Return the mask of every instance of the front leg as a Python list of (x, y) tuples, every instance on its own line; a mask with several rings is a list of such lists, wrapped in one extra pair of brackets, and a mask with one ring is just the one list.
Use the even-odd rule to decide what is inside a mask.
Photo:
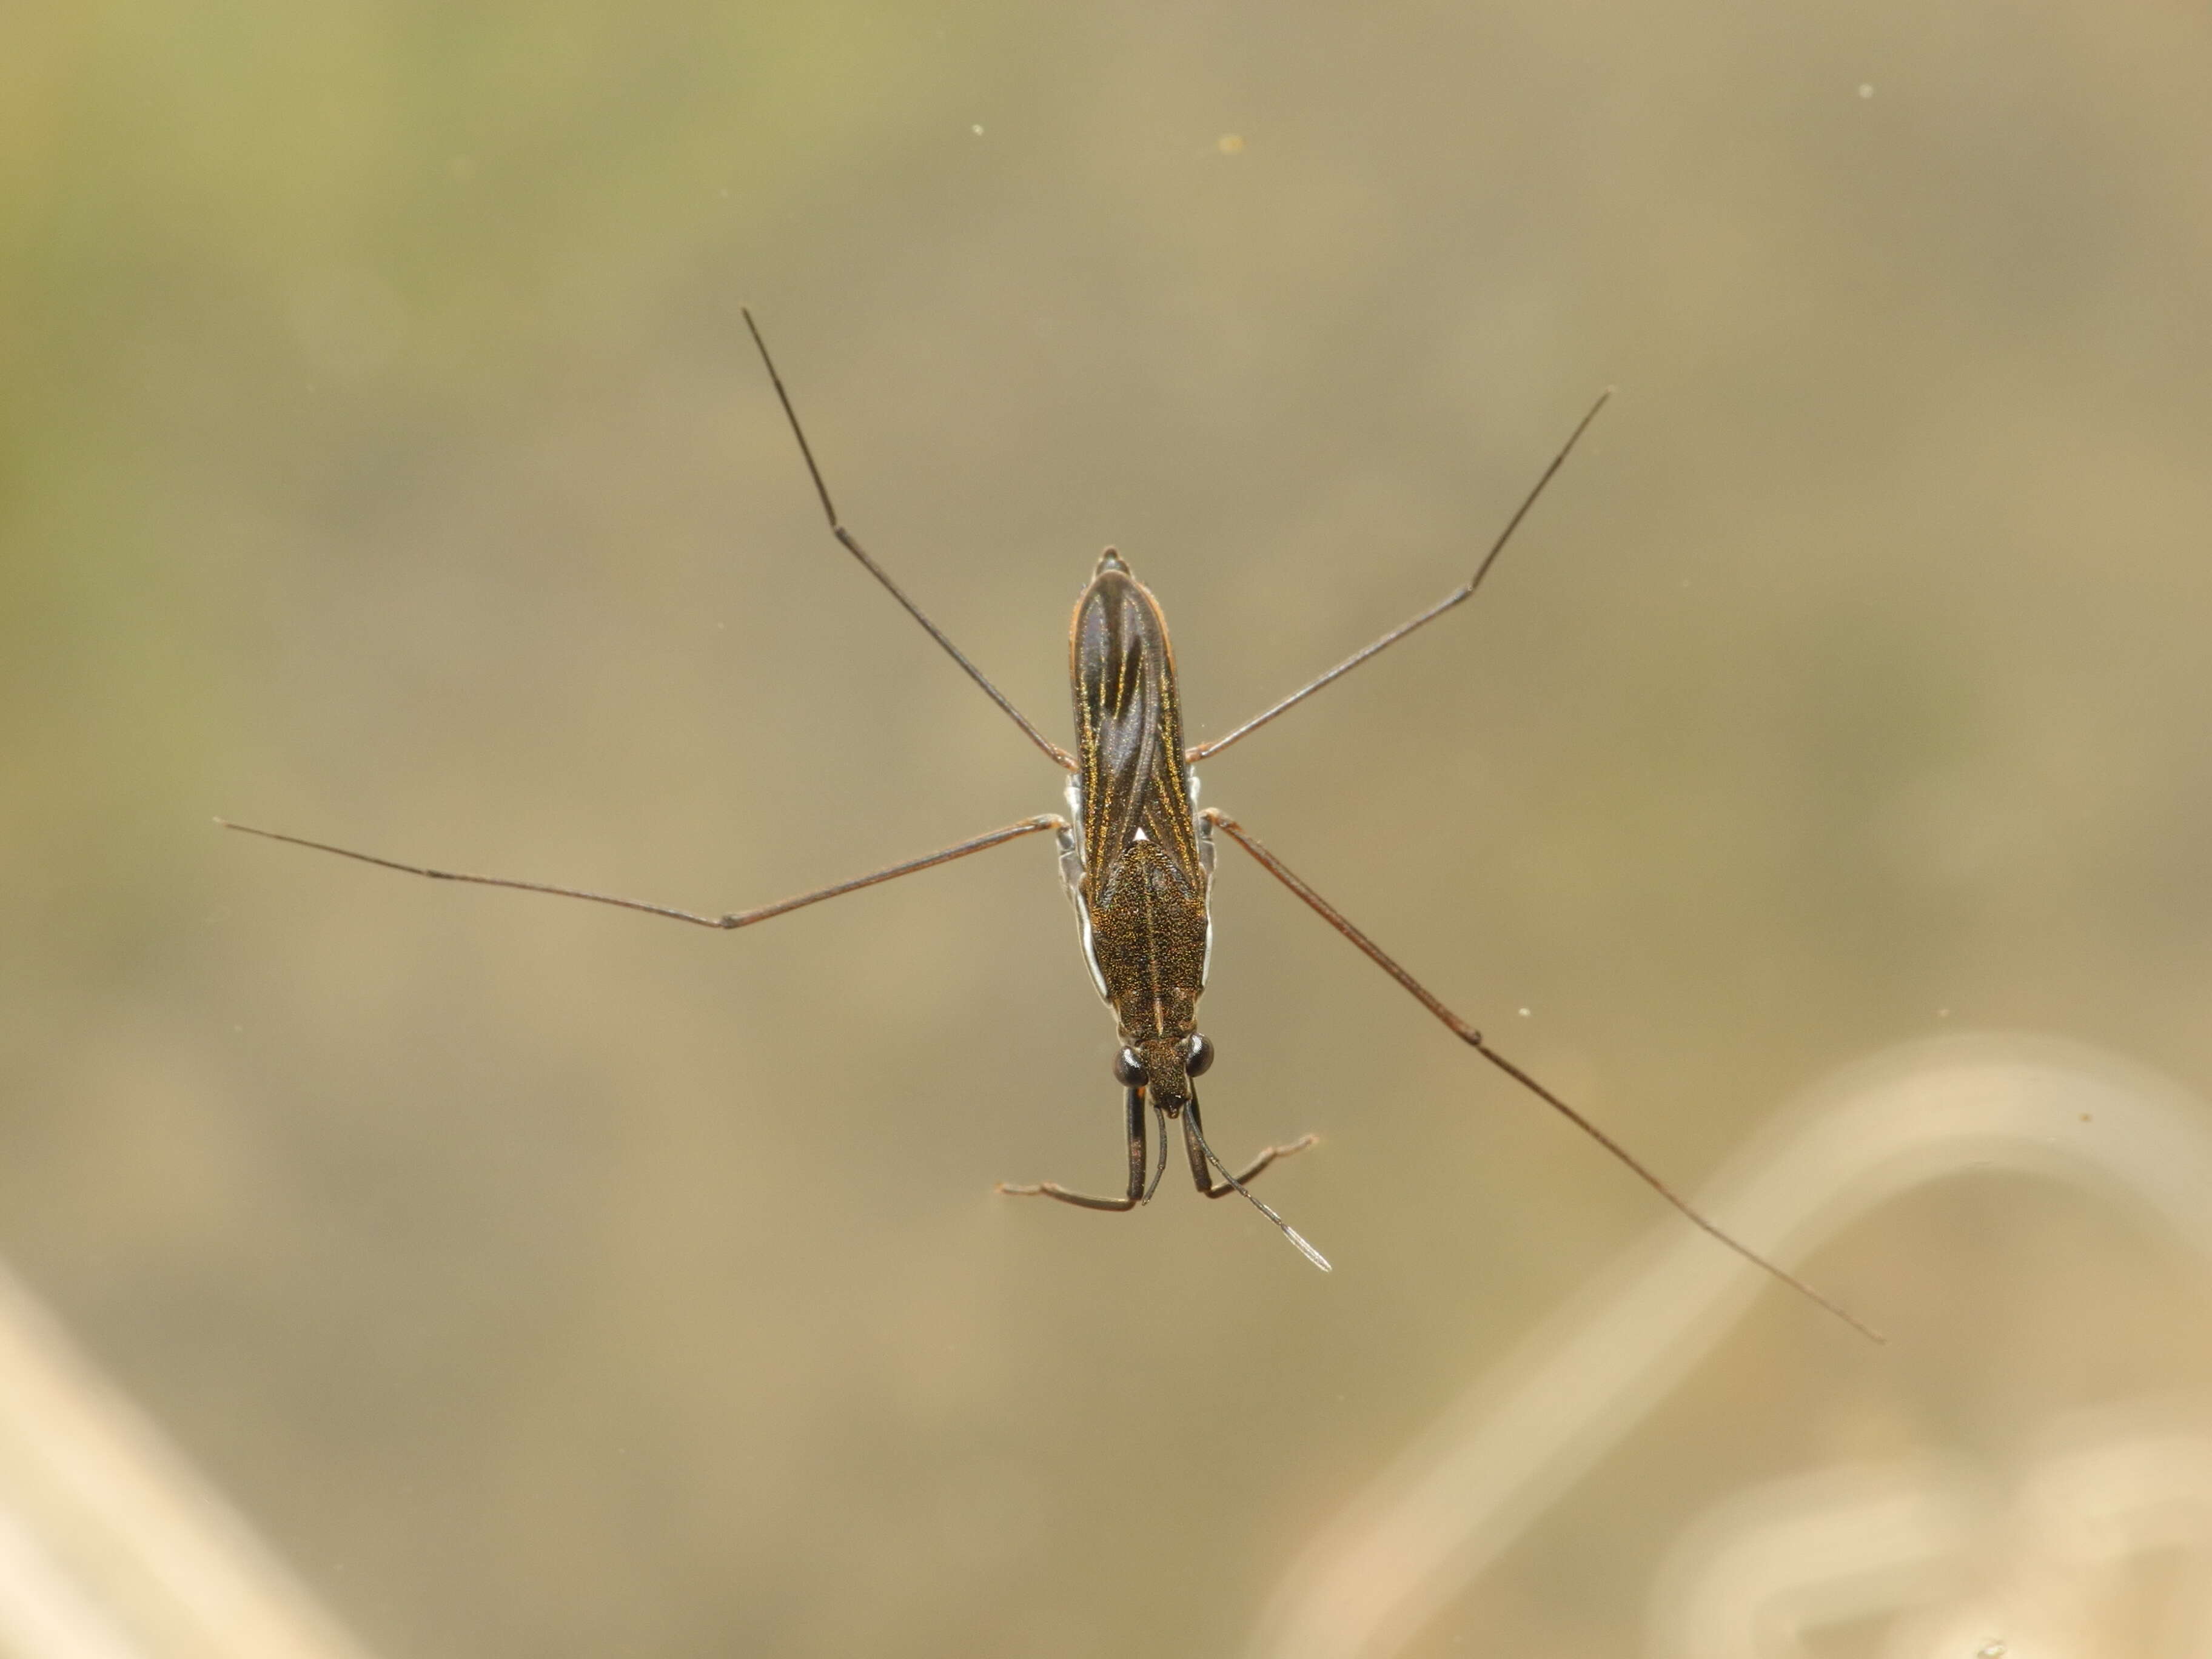
[[(1318, 1144), (1319, 1135), (1310, 1133), (1291, 1144), (1266, 1147), (1249, 1167), (1238, 1173), (1232, 1181), (1214, 1182), (1204, 1148), (1197, 1102), (1194, 1098), (1187, 1107), (1183, 1138), (1196, 1189), (1206, 1198), (1217, 1199), (1237, 1191), (1242, 1184), (1249, 1182), (1279, 1158), (1289, 1157)], [(1163, 1133), (1163, 1163), (1166, 1155), (1164, 1130)]]
[[(1052, 1182), (1029, 1184), (997, 1183), (997, 1191), (1008, 1195), (1042, 1195), (1082, 1207), (1112, 1212), (1127, 1212), (1149, 1200), (1151, 1194), (1145, 1182), (1148, 1167), (1146, 1090), (1131, 1087), (1126, 1091), (1125, 1119), (1128, 1153), (1128, 1172), (1126, 1194), (1119, 1199), (1081, 1194)], [(1162, 1139), (1162, 1169), (1165, 1164), (1166, 1145), (1164, 1129)]]

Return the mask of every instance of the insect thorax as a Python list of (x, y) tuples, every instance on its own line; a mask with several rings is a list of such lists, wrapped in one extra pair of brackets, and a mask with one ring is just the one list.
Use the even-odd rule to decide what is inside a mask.
[[(1148, 928), (1141, 903), (1130, 907), (1133, 925), (1117, 927), (1109, 913), (1115, 898), (1138, 896), (1100, 893), (1096, 907), (1084, 858), (1084, 800), (1079, 778), (1071, 774), (1065, 788), (1070, 827), (1057, 835), (1062, 884), (1078, 920), (1083, 957), (1095, 988), (1126, 1029), (1126, 1014), (1143, 1012), (1124, 1006), (1133, 993), (1140, 1004), (1151, 1003), (1154, 987), (1144, 983), (1150, 958), (1157, 961), (1162, 1011), (1188, 1031), (1210, 969), (1212, 944), (1210, 890), (1216, 854), (1211, 823), (1197, 812), (1200, 781), (1194, 770), (1188, 773), (1188, 793), (1205, 888), (1194, 898), (1175, 890), (1159, 895), (1164, 902), (1152, 904)], [(1163, 860), (1145, 857), (1140, 846), (1125, 854), (1119, 885), (1136, 878), (1157, 887)]]

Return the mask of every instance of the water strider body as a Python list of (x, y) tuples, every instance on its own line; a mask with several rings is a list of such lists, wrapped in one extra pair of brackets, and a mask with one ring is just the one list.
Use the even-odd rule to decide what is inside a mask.
[[(1195, 1086), (1214, 1054), (1196, 1024), (1212, 937), (1208, 902), (1217, 831), (1226, 835), (1484, 1058), (1589, 1135), (1685, 1216), (1723, 1244), (1878, 1341), (1880, 1336), (1829, 1299), (1721, 1231), (1591, 1121), (1504, 1056), (1236, 821), (1217, 809), (1200, 807), (1194, 763), (1227, 747), (1474, 594), (1516, 528), (1606, 401), (1601, 395), (1553, 459), (1469, 579), (1437, 603), (1243, 725), (1205, 744), (1185, 747), (1172, 650), (1161, 607), (1114, 550), (1105, 551), (1078, 602), (1071, 632), (1071, 678), (1078, 745), (1073, 754), (1048, 740), (905, 594), (841, 522), (784, 385), (748, 312), (745, 317), (836, 540), (905, 608), (1046, 756), (1066, 770), (1069, 815), (1042, 814), (911, 860), (757, 909), (716, 915), (550, 884), (429, 868), (245, 825), (227, 826), (421, 876), (574, 896), (728, 931), (1046, 830), (1057, 836), (1062, 877), (1079, 917), (1084, 955), (1097, 988), (1115, 1015), (1121, 1042), (1113, 1070), (1123, 1089), (1128, 1164), (1121, 1196), (1093, 1197), (1049, 1182), (1000, 1187), (1007, 1194), (1046, 1196), (1083, 1207), (1126, 1212), (1149, 1201), (1167, 1164), (1169, 1122), (1179, 1121), (1194, 1185), (1208, 1197), (1243, 1194), (1325, 1272), (1329, 1263), (1245, 1185), (1273, 1162), (1312, 1144), (1313, 1137), (1267, 1149), (1240, 1174), (1232, 1174), (1206, 1144)], [(1149, 1123), (1162, 1133), (1158, 1167), (1148, 1157)]]
[[(1087, 1207), (1126, 1211), (1147, 1199), (1146, 1106), (1161, 1123), (1161, 1170), (1166, 1166), (1169, 1120), (1181, 1120), (1194, 1184), (1210, 1198), (1238, 1190), (1279, 1157), (1305, 1149), (1314, 1138), (1267, 1150), (1239, 1176), (1213, 1182), (1193, 1080), (1210, 1066), (1213, 1049), (1195, 1023), (1211, 953), (1210, 889), (1214, 863), (1213, 822), (1197, 811), (1198, 782), (1183, 745), (1172, 649), (1161, 607), (1114, 550), (1107, 549), (1077, 605), (1071, 629), (1071, 682), (1079, 745), (1066, 793), (1073, 823), (1058, 828), (1062, 878), (1079, 919), (1084, 954), (1097, 993), (1114, 1012), (1122, 1044), (1114, 1071), (1124, 1088), (1129, 1164), (1127, 1191), (1121, 1198), (1091, 1197), (1050, 1183), (1000, 1187), (1007, 1194), (1045, 1195)], [(1293, 1230), (1273, 1217), (1304, 1252), (1326, 1269), (1328, 1264)]]

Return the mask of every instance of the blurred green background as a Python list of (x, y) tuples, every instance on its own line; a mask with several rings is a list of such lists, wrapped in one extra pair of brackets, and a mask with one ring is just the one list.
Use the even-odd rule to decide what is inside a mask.
[[(1255, 1216), (1176, 1184), (1140, 1216), (1106, 1218), (995, 1198), (994, 1180), (1118, 1180), (1114, 1046), (1041, 841), (725, 938), (584, 906), (420, 883), (217, 832), (214, 812), (404, 857), (717, 909), (765, 902), (1057, 805), (1058, 776), (830, 541), (737, 310), (760, 315), (848, 522), (1018, 704), (1064, 736), (1066, 616), (1102, 544), (1119, 544), (1175, 625), (1192, 737), (1215, 736), (1457, 582), (1593, 394), (1620, 392), (1477, 602), (1206, 769), (1206, 788), (1501, 1045), (1691, 1186), (1802, 1085), (1886, 1044), (1969, 1024), (2064, 1033), (2212, 1085), (2212, 756), (2204, 739), (2212, 432), (2212, 23), (2182, 5), (1256, 5), (147, 4), (19, 8), (0, 29), (0, 1249), (374, 1648), (406, 1655), (1229, 1653), (1308, 1533), (1466, 1382), (1655, 1218), (1651, 1197), (1466, 1051), (1231, 848), (1218, 887), (1208, 1125), (1224, 1155), (1318, 1130), (1268, 1195), (1340, 1265), (1317, 1276)], [(1998, 1202), (1921, 1206), (1807, 1269), (1901, 1339), (1881, 1353), (1776, 1292), (1712, 1386), (1792, 1424), (1814, 1381), (1920, 1437), (1971, 1435), (1977, 1376), (1929, 1355), (2013, 1341), (2062, 1395), (2079, 1329), (2023, 1336), (1968, 1288), (2055, 1258), (2006, 1240), (2060, 1219)], [(1633, 1652), (1641, 1606), (1580, 1532), (1533, 1549), (1508, 1595), (1517, 1652)], [(2073, 1291), (2160, 1387), (2212, 1379), (2137, 1255), (2123, 1224), (2078, 1220)], [(1480, 1651), (1505, 1613), (1468, 1607), (1434, 1639)]]

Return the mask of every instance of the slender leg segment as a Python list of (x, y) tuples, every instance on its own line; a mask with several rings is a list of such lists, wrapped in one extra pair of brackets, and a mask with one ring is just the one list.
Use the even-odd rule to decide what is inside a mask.
[(222, 827), (425, 878), (514, 889), (603, 903), (720, 930), (739, 929), (782, 914), (957, 860), (1023, 836), (1048, 830), (1065, 830), (1070, 826), (1059, 815), (1043, 815), (1024, 820), (934, 853), (811, 892), (750, 910), (711, 915), (619, 896), (538, 883), (421, 866), (301, 837), (216, 818)]
[(1518, 527), (1612, 394), (1610, 387), (1596, 399), (1507, 523), (1470, 579), (1449, 594), (1267, 709), (1222, 737), (1188, 749), (1186, 760), (1194, 763), (1217, 753), (1285, 713), (1297, 703), (1453, 608), (1472, 598)]
[[(1128, 1148), (1128, 1173), (1125, 1196), (1115, 1198), (1081, 1194), (1052, 1182), (1027, 1184), (998, 1183), (997, 1191), (1006, 1195), (1048, 1197), (1077, 1206), (1107, 1212), (1127, 1212), (1150, 1202), (1167, 1165), (1169, 1135), (1165, 1115), (1154, 1109), (1159, 1120), (1160, 1159), (1147, 1184), (1148, 1153), (1145, 1119), (1147, 1091), (1133, 1087), (1126, 1091), (1125, 1121)], [(1287, 1146), (1268, 1146), (1241, 1176), (1226, 1170), (1206, 1143), (1194, 1098), (1182, 1113), (1186, 1147), (1197, 1189), (1207, 1198), (1218, 1198), (1234, 1191), (1248, 1199), (1291, 1241), (1297, 1249), (1324, 1272), (1332, 1271), (1329, 1262), (1267, 1204), (1255, 1197), (1244, 1185), (1278, 1159), (1315, 1145), (1319, 1137), (1310, 1134)], [(1217, 1186), (1208, 1168), (1218, 1170), (1224, 1181)]]
[[(1210, 1197), (1221, 1195), (1213, 1191), (1205, 1169), (1209, 1164), (1223, 1176), (1227, 1190), (1237, 1192), (1277, 1227), (1307, 1259), (1324, 1273), (1333, 1272), (1331, 1263), (1276, 1211), (1246, 1188), (1244, 1180), (1273, 1160), (1275, 1148), (1243, 1178), (1231, 1172), (1206, 1143), (1194, 1097), (1183, 1114), (1184, 1133), (1199, 1189)], [(1316, 1138), (1308, 1136), (1306, 1145)]]
[[(1075, 1206), (1101, 1211), (1127, 1212), (1150, 1200), (1152, 1190), (1146, 1184), (1147, 1163), (1146, 1091), (1140, 1087), (1126, 1090), (1125, 1123), (1127, 1139), (1128, 1169), (1126, 1194), (1120, 1198), (1100, 1197), (1077, 1193), (1052, 1182), (1025, 1184), (997, 1183), (997, 1190), (1003, 1194), (1045, 1196)], [(1163, 1121), (1161, 1169), (1165, 1168), (1166, 1137)]]
[[(1267, 1146), (1247, 1168), (1237, 1174), (1232, 1181), (1214, 1182), (1203, 1149), (1198, 1103), (1194, 1098), (1186, 1108), (1186, 1150), (1196, 1189), (1205, 1197), (1216, 1200), (1240, 1190), (1241, 1184), (1249, 1184), (1278, 1160), (1306, 1150), (1318, 1143), (1319, 1136), (1311, 1133), (1288, 1145)], [(1163, 1125), (1163, 1164), (1165, 1160), (1166, 1134)]]
[(1042, 752), (1065, 769), (1075, 770), (1074, 758), (1048, 738), (1004, 696), (896, 584), (841, 522), (788, 394), (749, 308), (742, 313), (797, 441), (835, 538), (878, 581)]
[(1237, 823), (1216, 809), (1207, 809), (1202, 816), (1231, 837), (1264, 868), (1409, 993), (1463, 1042), (1586, 1133), (1699, 1229), (1878, 1344), (1887, 1339), (1826, 1296), (1731, 1237), (1682, 1199), (1669, 1186), (1592, 1121), (1488, 1045), (1480, 1032), (1449, 1009)]

